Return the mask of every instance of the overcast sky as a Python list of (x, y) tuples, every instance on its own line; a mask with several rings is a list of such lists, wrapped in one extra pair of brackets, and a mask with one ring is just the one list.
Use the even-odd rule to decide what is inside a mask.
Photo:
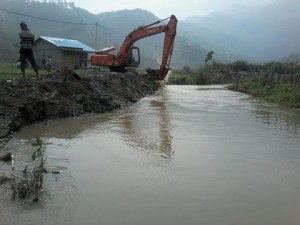
[(103, 12), (107, 12), (126, 9), (133, 9), (140, 8), (151, 12), (155, 15), (162, 19), (168, 17), (173, 14), (179, 19), (184, 19), (190, 16), (201, 15), (205, 15), (213, 11), (221, 10), (233, 4), (242, 4), (250, 6), (260, 4), (266, 4), (275, 0), (108, 0), (110, 1), (104, 0), (101, 1), (97, 0), (73, 0), (76, 6), (88, 10), (89, 12), (97, 14)]

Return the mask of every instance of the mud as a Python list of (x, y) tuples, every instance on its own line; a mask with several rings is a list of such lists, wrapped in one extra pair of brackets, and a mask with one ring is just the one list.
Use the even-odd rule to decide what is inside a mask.
[(19, 130), (23, 127), (35, 123), (58, 118), (79, 116), (86, 113), (101, 113), (122, 108), (138, 101), (142, 98), (155, 92), (160, 86), (146, 74), (138, 74), (137, 72), (115, 73), (88, 71), (83, 75), (79, 75), (70, 71), (65, 71), (50, 75), (41, 79), (0, 80), (0, 153), (3, 145), (11, 136), (15, 132)]

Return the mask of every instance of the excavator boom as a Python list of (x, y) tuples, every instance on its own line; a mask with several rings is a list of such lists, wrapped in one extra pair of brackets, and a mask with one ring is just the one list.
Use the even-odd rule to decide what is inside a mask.
[[(163, 51), (161, 64), (159, 69), (155, 70), (147, 70), (152, 74), (155, 79), (159, 80), (163, 80), (167, 74), (169, 70), (169, 61), (172, 55), (175, 37), (176, 35), (177, 19), (173, 14), (171, 17), (161, 20), (155, 22), (148, 25), (139, 27), (127, 35), (121, 47), (116, 55), (102, 54), (95, 54), (91, 56), (91, 64), (99, 66), (107, 66), (111, 68), (111, 70), (118, 71), (124, 71), (126, 67), (137, 67), (139, 64), (139, 49), (133, 46), (135, 42), (141, 39), (161, 33), (165, 33)], [(169, 18), (169, 22), (167, 24), (156, 26), (155, 25)], [(133, 56), (133, 50), (136, 50), (138, 53), (138, 61)]]

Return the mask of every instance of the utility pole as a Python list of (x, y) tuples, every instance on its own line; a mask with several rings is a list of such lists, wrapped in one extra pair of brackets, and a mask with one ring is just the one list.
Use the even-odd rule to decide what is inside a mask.
[(98, 44), (97, 46), (98, 40), (98, 27), (99, 25), (97, 21), (95, 24), (96, 28), (95, 39), (95, 50), (99, 49), (98, 48)]

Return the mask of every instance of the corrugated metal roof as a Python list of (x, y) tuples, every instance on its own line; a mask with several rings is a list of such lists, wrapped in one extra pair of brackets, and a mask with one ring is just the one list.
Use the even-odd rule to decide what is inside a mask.
[(53, 44), (58, 47), (63, 48), (63, 47), (70, 48), (82, 49), (84, 51), (89, 52), (93, 52), (96, 50), (76, 40), (72, 40), (59, 38), (49, 37), (41, 36), (39, 37)]

